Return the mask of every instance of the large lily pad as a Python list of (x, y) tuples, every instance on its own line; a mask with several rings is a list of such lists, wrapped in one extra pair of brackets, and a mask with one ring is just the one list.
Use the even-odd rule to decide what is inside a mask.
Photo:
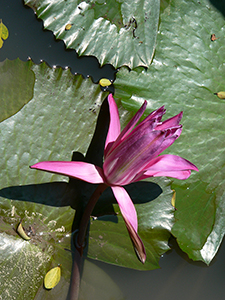
[[(109, 119), (106, 102), (101, 106), (106, 93), (102, 92), (99, 85), (94, 85), (90, 78), (85, 80), (80, 75), (74, 76), (70, 71), (59, 68), (51, 69), (44, 63), (37, 65), (29, 63), (28, 73), (32, 71), (35, 76), (35, 82), (32, 92), (34, 97), (20, 111), (0, 123), (1, 157), (0, 163), (1, 169), (0, 180), (1, 184), (0, 197), (0, 218), (1, 263), (2, 267), (0, 274), (2, 285), (1, 296), (6, 300), (8, 294), (17, 299), (27, 298), (32, 299), (37, 295), (37, 299), (46, 299), (47, 291), (43, 290), (43, 277), (50, 268), (62, 264), (62, 279), (49, 295), (62, 299), (68, 291), (72, 261), (71, 246), (71, 233), (74, 229), (76, 221), (74, 217), (75, 211), (79, 219), (79, 210), (89, 198), (95, 186), (66, 178), (61, 176), (29, 169), (29, 165), (42, 160), (70, 160), (73, 153), (73, 159), (85, 159), (100, 165), (102, 158), (102, 149)], [(138, 269), (150, 269), (157, 268), (160, 255), (169, 249), (167, 244), (174, 218), (174, 210), (170, 203), (171, 197), (171, 191), (166, 180), (162, 179), (153, 183), (141, 183), (127, 188), (136, 206), (139, 218), (139, 231), (146, 246), (148, 258), (145, 268), (137, 259), (114, 198), (106, 192), (93, 214), (99, 218), (91, 225), (90, 238), (87, 250), (87, 255), (110, 263)], [(22, 240), (15, 230), (21, 219), (24, 228), (32, 232), (32, 238), (28, 241)], [(110, 246), (105, 256), (98, 241), (100, 235), (104, 236)], [(131, 114), (126, 112), (118, 101), (119, 108), (121, 115), (122, 125), (130, 118)], [(101, 117), (92, 140), (99, 110)], [(16, 60), (14, 68), (21, 64), (28, 65)], [(105, 228), (105, 218), (109, 227)], [(123, 236), (123, 242), (120, 241), (119, 236)], [(124, 253), (124, 246), (129, 250)], [(12, 103), (18, 99), (11, 99)], [(113, 218), (108, 217), (111, 212)]]
[(79, 55), (92, 55), (96, 56), (101, 64), (111, 63), (115, 68), (124, 65), (133, 68), (141, 65), (148, 67), (151, 63), (155, 48), (158, 27), (160, 0), (134, 0), (89, 1), (67, 0), (69, 1), (47, 0), (24, 0), (25, 4), (33, 8), (37, 14), (44, 22), (44, 27), (52, 31), (57, 39), (62, 39), (68, 48), (72, 48), (76, 50)]
[[(93, 85), (91, 79), (85, 80), (80, 76), (73, 76), (69, 70), (51, 69), (44, 64), (36, 66), (30, 63), (27, 73), (28, 82), (24, 78), (25, 94), (34, 93), (33, 99), (21, 109), (18, 113), (0, 123), (1, 141), (1, 189), (0, 193), (1, 215), (0, 225), (1, 237), (1, 270), (0, 275), (2, 284), (1, 295), (4, 299), (20, 299), (33, 299), (39, 289), (43, 289), (43, 277), (50, 268), (62, 264), (62, 282), (54, 290), (60, 289), (65, 286), (63, 299), (68, 291), (72, 259), (70, 250), (72, 225), (75, 211), (71, 208), (76, 206), (76, 194), (73, 189), (69, 187), (68, 183), (60, 177), (60, 182), (51, 182), (58, 178), (49, 174), (36, 172), (29, 169), (29, 165), (41, 159), (71, 159), (71, 155), (74, 148), (84, 152), (90, 142), (97, 115), (93, 109), (98, 110), (104, 95), (98, 85)], [(21, 219), (25, 229), (31, 229), (34, 234), (30, 241), (23, 241), (15, 231)], [(26, 89), (29, 82), (29, 73), (35, 74), (35, 84), (32, 90)], [(12, 63), (14, 69), (27, 68), (27, 63), (22, 63), (17, 60)], [(11, 100), (12, 106), (17, 100), (17, 96)], [(84, 97), (88, 89), (88, 97)], [(8, 61), (3, 62), (8, 66)]]
[[(176, 237), (181, 248), (194, 260), (202, 260), (209, 263), (215, 255), (224, 235), (224, 200), (225, 178), (224, 168), (225, 146), (223, 137), (224, 129), (224, 100), (217, 98), (214, 93), (225, 89), (225, 67), (224, 63), (225, 57), (225, 45), (223, 40), (225, 24), (223, 16), (207, 0), (199, 1), (187, 1), (177, 0), (163, 2), (156, 55), (151, 66), (147, 71), (140, 68), (130, 72), (125, 67), (119, 71), (115, 85), (117, 98), (123, 99), (123, 105), (130, 110), (136, 110), (147, 98), (149, 110), (165, 105), (167, 109), (167, 117), (178, 114), (181, 110), (185, 112), (182, 120), (183, 130), (181, 137), (166, 151), (182, 156), (196, 164), (200, 171), (191, 175), (185, 182), (174, 180), (173, 185), (177, 192), (176, 211), (175, 215), (176, 219), (172, 232)], [(210, 40), (213, 33), (219, 39)]]

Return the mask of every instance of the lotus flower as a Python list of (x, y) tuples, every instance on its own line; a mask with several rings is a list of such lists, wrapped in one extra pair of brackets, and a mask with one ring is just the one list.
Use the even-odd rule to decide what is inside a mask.
[(159, 154), (171, 145), (181, 135), (182, 127), (179, 123), (182, 117), (182, 112), (175, 116), (161, 123), (161, 119), (165, 112), (164, 106), (154, 111), (142, 121), (139, 125), (135, 126), (146, 109), (147, 103), (146, 101), (122, 131), (120, 129), (120, 121), (117, 106), (111, 94), (109, 94), (108, 100), (110, 116), (110, 120), (108, 132), (105, 144), (103, 169), (97, 166), (86, 162), (66, 161), (47, 161), (34, 164), (31, 168), (42, 170), (64, 175), (82, 180), (94, 184), (103, 184), (110, 186), (117, 201), (138, 257), (144, 264), (146, 257), (144, 246), (137, 232), (138, 228), (137, 215), (134, 205), (130, 197), (126, 191), (122, 186), (150, 177), (161, 176), (167, 176), (180, 179), (185, 179), (189, 177), (192, 170), (199, 171), (194, 164), (179, 156), (167, 154), (159, 156)]

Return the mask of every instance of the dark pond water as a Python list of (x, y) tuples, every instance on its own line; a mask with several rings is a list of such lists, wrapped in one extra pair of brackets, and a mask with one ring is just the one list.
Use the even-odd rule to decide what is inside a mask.
[(65, 67), (69, 66), (73, 74), (77, 73), (83, 75), (84, 77), (91, 76), (94, 82), (97, 82), (100, 78), (108, 76), (109, 80), (114, 79), (115, 74), (115, 70), (110, 64), (100, 67), (98, 60), (94, 57), (87, 56), (79, 57), (74, 50), (66, 50), (65, 46), (63, 41), (55, 39), (53, 33), (47, 30), (43, 30), (42, 21), (37, 19), (33, 12), (33, 10), (23, 4), (23, 0), (0, 0), (0, 17), (9, 30), (10, 34), (10, 38), (7, 39), (0, 51), (0, 62), (6, 58), (12, 60), (18, 57), (25, 62), (30, 57), (34, 63), (39, 64), (42, 60), (48, 63), (49, 66), (56, 66)]
[[(148, 299), (159, 300), (170, 300), (178, 299), (187, 300), (210, 299), (219, 300), (224, 298), (225, 268), (225, 244), (223, 243), (216, 257), (209, 267), (205, 266), (203, 263), (193, 262), (187, 259), (185, 255), (178, 249), (175, 243), (173, 249), (162, 257), (160, 263), (161, 269), (143, 272), (122, 268), (95, 261), (91, 261), (91, 266), (92, 274), (88, 274), (84, 273), (85, 280), (90, 282), (90, 285), (94, 286), (94, 289), (83, 286), (87, 296), (84, 299), (100, 300), (119, 299), (136, 300), (144, 300)], [(6, 40), (2, 49), (0, 49), (0, 62), (7, 58), (12, 60), (18, 57), (22, 60), (26, 61), (29, 56), (37, 64), (44, 60), (51, 66), (55, 65), (63, 67), (70, 66), (72, 73), (80, 73), (85, 77), (90, 75), (96, 83), (102, 77), (114, 78), (115, 72), (114, 68), (109, 65), (103, 66), (101, 69), (98, 62), (95, 57), (85, 57), (79, 58), (74, 50), (65, 50), (64, 42), (55, 40), (53, 34), (48, 31), (43, 31), (41, 21), (37, 19), (32, 10), (24, 6), (21, 0), (0, 0), (0, 18), (9, 29), (10, 33), (10, 38)]]

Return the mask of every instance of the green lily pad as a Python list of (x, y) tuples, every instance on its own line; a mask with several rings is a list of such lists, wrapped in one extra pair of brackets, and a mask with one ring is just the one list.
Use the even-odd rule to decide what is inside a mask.
[[(121, 214), (117, 204), (113, 204), (114, 210), (114, 214), (95, 217), (91, 220), (89, 239), (89, 244), (88, 253), (89, 257), (120, 266), (141, 270), (151, 270), (159, 268), (159, 259), (162, 254), (169, 250), (168, 241), (170, 237), (170, 233), (174, 220), (174, 209), (171, 204), (172, 192), (166, 180), (158, 179), (151, 182), (139, 182), (125, 187), (130, 195), (135, 205), (138, 214), (139, 234), (142, 239), (146, 249), (147, 260), (143, 266), (135, 256), (134, 250)], [(113, 202), (113, 195), (108, 193), (106, 197)], [(160, 184), (159, 188), (157, 181)]]
[[(52, 266), (56, 266), (61, 262), (64, 270), (63, 275), (63, 280), (68, 284), (70, 279), (71, 253), (65, 250), (64, 248), (70, 249), (70, 235), (71, 211), (68, 207), (65, 209), (55, 209), (41, 205), (1, 199), (0, 242), (1, 246), (1, 258), (0, 262), (1, 266), (0, 278), (2, 283), (0, 291), (0, 295), (4, 299), (14, 298), (19, 299), (34, 299), (38, 289), (43, 288), (43, 281), (46, 270)], [(24, 228), (28, 230), (31, 239), (28, 241), (23, 240), (15, 231), (21, 217), (23, 219), (22, 223)], [(62, 222), (63, 217), (60, 214), (67, 216), (67, 222)], [(11, 202), (11, 207), (8, 211), (5, 206)]]
[(148, 67), (151, 63), (155, 48), (158, 27), (160, 0), (140, 0), (134, 1), (130, 0), (90, 1), (79, 1), (69, 0), (65, 1), (51, 0), (24, 0), (24, 3), (34, 9), (38, 17), (44, 21), (44, 28), (52, 31), (57, 39), (62, 39), (68, 48), (72, 48), (76, 50), (79, 55), (92, 55), (96, 56), (101, 64), (111, 63), (115, 68), (126, 64), (130, 68), (134, 68), (141, 65)]
[[(224, 235), (224, 204), (225, 174), (224, 170), (225, 144), (223, 137), (224, 127), (224, 110), (225, 104), (224, 100), (217, 98), (214, 93), (225, 89), (225, 67), (224, 63), (225, 57), (225, 45), (223, 40), (225, 24), (223, 16), (207, 0), (199, 1), (188, 1), (176, 0), (163, 2), (157, 46), (157, 50), (152, 64), (147, 71), (141, 68), (129, 72), (126, 68), (122, 68), (118, 74), (115, 84), (116, 98), (121, 99), (124, 107), (130, 110), (137, 110), (141, 103), (147, 98), (149, 111), (165, 105), (167, 112), (166, 117), (170, 117), (183, 110), (184, 114), (182, 121), (183, 131), (180, 138), (165, 152), (182, 156), (197, 165), (200, 171), (198, 173), (194, 172), (188, 180), (183, 181), (173, 180), (173, 187), (177, 192), (175, 222), (172, 231), (182, 249), (194, 260), (202, 260), (208, 264), (214, 257)], [(217, 40), (211, 41), (211, 34), (216, 34)]]
[(16, 113), (27, 103), (32, 99), (33, 95), (33, 90), (35, 77), (33, 71), (30, 69), (31, 63), (30, 61), (23, 63), (18, 59), (14, 61), (7, 60), (3, 62), (0, 62), (0, 108), (1, 106), (0, 115), (0, 122)]
[[(34, 299), (37, 292), (43, 294), (43, 278), (49, 269), (58, 265), (62, 264), (62, 279), (54, 290), (59, 288), (62, 284), (68, 288), (63, 290), (65, 299), (69, 288), (72, 259), (70, 250), (72, 225), (75, 211), (71, 208), (76, 206), (76, 194), (73, 187), (61, 176), (46, 174), (29, 169), (29, 165), (44, 159), (70, 159), (74, 148), (85, 153), (92, 137), (97, 116), (94, 109), (98, 111), (104, 96), (98, 85), (93, 85), (91, 79), (85, 80), (80, 76), (73, 76), (69, 70), (51, 69), (44, 63), (37, 66), (30, 62), (29, 64), (16, 60), (11, 63), (11, 69), (18, 70), (27, 68), (27, 77), (30, 73), (35, 74), (35, 84), (33, 88), (33, 98), (16, 114), (0, 123), (1, 155), (1, 180), (0, 203), (1, 207), (0, 216), (1, 269), (0, 276), (2, 284), (0, 294), (6, 300), (9, 294), (11, 298), (22, 299)], [(31, 239), (27, 241), (23, 240), (15, 231), (17, 226), (21, 219), (23, 227), (32, 233)], [(19, 86), (25, 90), (25, 97), (30, 93), (28, 88)], [(17, 96), (11, 99), (12, 106), (17, 102)], [(3, 113), (8, 110), (3, 106)], [(4, 61), (5, 65), (8, 66), (8, 61)], [(84, 97), (88, 90), (88, 97)], [(28, 84), (25, 79), (24, 85)], [(55, 181), (60, 178), (60, 182)], [(2, 70), (6, 69), (3, 65)]]
[[(2, 146), (0, 150), (1, 161), (0, 188), (0, 243), (5, 246), (1, 248), (1, 267), (0, 278), (2, 283), (1, 296), (6, 299), (8, 293), (19, 300), (24, 299), (24, 295), (29, 299), (44, 299), (65, 296), (68, 292), (72, 262), (71, 243), (71, 236), (76, 220), (74, 216), (89, 198), (94, 186), (80, 181), (70, 180), (66, 177), (29, 169), (29, 165), (45, 160), (59, 160), (84, 159), (97, 164), (101, 164), (102, 156), (99, 146), (104, 146), (104, 140), (108, 125), (107, 102), (100, 107), (107, 94), (102, 92), (99, 85), (94, 85), (90, 78), (85, 80), (79, 75), (73, 76), (70, 71), (59, 68), (51, 69), (44, 63), (37, 65), (31, 63), (28, 72), (35, 73), (35, 83), (33, 89), (33, 98), (19, 111), (14, 115), (0, 123), (0, 137)], [(153, 183), (143, 182), (141, 187), (142, 194), (138, 185), (127, 188), (136, 206), (139, 218), (139, 231), (147, 250), (148, 259), (145, 269), (152, 269), (158, 267), (158, 261), (161, 254), (168, 250), (167, 242), (173, 222), (174, 210), (170, 203), (171, 197), (171, 192), (166, 180), (162, 179)], [(106, 194), (95, 209), (95, 213), (102, 216), (91, 228), (87, 255), (104, 261), (137, 269), (143, 269), (135, 254), (121, 215), (118, 216), (119, 223), (115, 223), (115, 219), (110, 221), (110, 232), (104, 228), (104, 217), (108, 216), (108, 206), (114, 214), (119, 212), (118, 204)], [(43, 279), (48, 270), (58, 265), (61, 264), (62, 272), (61, 280), (55, 288), (50, 291), (43, 290)], [(108, 243), (112, 246), (106, 257), (95, 238), (97, 232), (102, 235), (107, 234)], [(23, 240), (15, 231), (16, 227), (21, 220), (24, 227), (32, 238), (28, 241)], [(122, 126), (130, 119), (131, 114), (124, 110), (118, 100)], [(98, 126), (95, 131), (98, 112), (104, 119), (97, 122)], [(129, 250), (121, 255), (124, 243)], [(120, 244), (119, 236), (123, 236), (125, 242)], [(126, 263), (117, 259), (119, 253)], [(17, 69), (18, 60), (13, 61)], [(155, 199), (162, 193), (159, 200)], [(112, 249), (116, 250), (113, 255)], [(12, 103), (18, 99), (14, 98)]]

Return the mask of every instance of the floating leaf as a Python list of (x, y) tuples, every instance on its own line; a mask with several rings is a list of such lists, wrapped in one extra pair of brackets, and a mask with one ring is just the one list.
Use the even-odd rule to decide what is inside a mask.
[(46, 289), (51, 289), (55, 287), (59, 282), (61, 277), (61, 269), (60, 265), (56, 267), (51, 269), (50, 272), (49, 270), (45, 276), (44, 281), (44, 285)]
[(32, 61), (23, 62), (18, 59), (12, 61), (7, 59), (0, 63), (0, 108), (1, 106), (0, 115), (0, 122), (8, 118), (16, 113), (26, 104), (33, 98), (33, 90), (35, 81), (35, 77), (34, 73), (31, 69)]
[(27, 241), (31, 239), (30, 238), (26, 233), (22, 225), (22, 222), (20, 222), (17, 228), (17, 232), (20, 236), (22, 238)]
[(172, 206), (175, 208), (176, 195), (176, 191), (174, 189), (173, 191), (173, 195), (171, 201)]
[(225, 92), (223, 91), (219, 92), (214, 94), (218, 96), (218, 98), (223, 99), (225, 99)]
[(3, 39), (6, 40), (8, 38), (9, 34), (7, 27), (3, 24), (2, 19), (0, 19), (0, 48), (2, 48), (3, 44)]
[(68, 24), (65, 26), (65, 30), (70, 30), (73, 24)]
[(112, 83), (109, 79), (105, 78), (101, 78), (103, 79), (100, 79), (99, 84), (103, 87), (105, 87), (111, 85)]

